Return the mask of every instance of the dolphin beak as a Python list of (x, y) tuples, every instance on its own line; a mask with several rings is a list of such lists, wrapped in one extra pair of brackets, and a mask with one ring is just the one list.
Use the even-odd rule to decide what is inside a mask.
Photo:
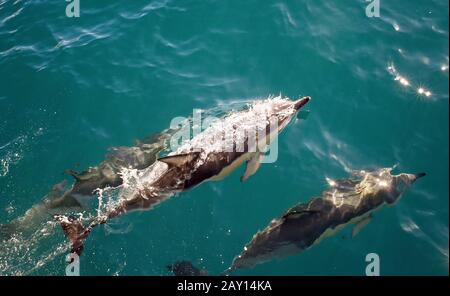
[(416, 179), (418, 179), (422, 177), (426, 176), (426, 173), (418, 173), (416, 174), (415, 175)]
[(311, 100), (311, 97), (308, 96), (306, 97), (301, 98), (294, 102), (294, 107), (296, 111), (298, 111)]
[(426, 176), (426, 173), (419, 173), (415, 174), (407, 174), (408, 178), (412, 184), (413, 183), (418, 179), (423, 177)]

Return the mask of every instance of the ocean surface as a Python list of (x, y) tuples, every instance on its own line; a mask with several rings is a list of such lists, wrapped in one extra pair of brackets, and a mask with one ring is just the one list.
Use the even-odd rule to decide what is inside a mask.
[[(110, 146), (133, 146), (133, 141), (166, 129), (174, 117), (192, 115), (194, 107), (204, 109), (281, 94), (293, 98), (309, 94), (308, 117), (289, 126), (279, 138), (279, 158), (274, 164), (264, 164), (246, 183), (240, 183), (243, 166), (220, 182), (209, 182), (173, 198), (149, 212), (132, 213), (95, 229), (87, 241), (80, 262), (81, 275), (170, 275), (165, 266), (184, 259), (214, 274), (222, 273), (255, 233), (290, 207), (318, 195), (327, 188), (326, 178), (346, 178), (349, 170), (397, 166), (396, 172), (426, 172), (427, 176), (416, 183), (396, 205), (379, 211), (361, 233), (352, 239), (351, 227), (299, 254), (238, 271), (238, 275), (365, 275), (367, 253), (378, 253), (381, 275), (448, 275), (449, 271), (449, 30), (448, 0), (381, 1), (380, 17), (366, 17), (367, 2), (360, 0), (323, 1), (302, 0), (282, 1), (236, 0), (224, 1), (152, 0), (140, 1), (80, 0), (80, 18), (68, 18), (65, 12), (67, 3), (63, 0), (0, 0), (0, 223), (6, 223), (22, 215), (48, 193), (53, 185), (65, 179), (71, 184), (72, 178), (63, 172), (67, 169), (83, 170), (102, 161)], [(0, 243), (0, 274), (43, 275), (65, 275), (68, 245), (60, 228), (51, 224), (30, 236)]]

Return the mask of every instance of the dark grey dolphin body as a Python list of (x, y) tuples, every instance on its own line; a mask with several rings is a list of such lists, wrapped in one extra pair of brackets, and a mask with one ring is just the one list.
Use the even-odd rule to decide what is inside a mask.
[(245, 246), (243, 251), (239, 256), (235, 257), (231, 266), (225, 273), (229, 273), (240, 268), (248, 268), (260, 263), (300, 252), (318, 243), (324, 238), (334, 234), (349, 223), (355, 224), (353, 231), (353, 235), (357, 234), (361, 227), (368, 223), (372, 213), (385, 205), (393, 204), (400, 198), (401, 194), (419, 178), (426, 174), (407, 174), (391, 175), (391, 169), (382, 169), (372, 172), (359, 172), (356, 179), (350, 179), (334, 181), (329, 181), (331, 188), (323, 192), (321, 196), (312, 199), (306, 203), (299, 204), (289, 209), (279, 218), (274, 220), (263, 230), (255, 234), (250, 242)]
[(208, 275), (207, 271), (203, 269), (200, 269), (192, 264), (190, 261), (182, 260), (184, 261), (178, 261), (173, 264), (166, 266), (168, 270), (174, 274), (176, 276), (204, 276)]
[(67, 172), (75, 178), (75, 182), (72, 187), (66, 190), (64, 181), (53, 186), (52, 191), (45, 196), (42, 201), (34, 205), (22, 216), (17, 218), (8, 224), (0, 225), (0, 238), (7, 238), (14, 233), (18, 232), (30, 231), (37, 227), (43, 222), (50, 221), (55, 214), (62, 214), (68, 211), (76, 209), (81, 209), (88, 200), (93, 197), (96, 190), (108, 187), (116, 187), (122, 184), (122, 177), (120, 173), (124, 168), (135, 169), (143, 169), (153, 164), (156, 160), (158, 153), (167, 147), (167, 142), (174, 130), (167, 129), (160, 133), (135, 142), (135, 146), (129, 147), (114, 147), (110, 148), (105, 160), (98, 165), (80, 173), (72, 171)]
[[(62, 227), (72, 244), (72, 252), (81, 253), (84, 241), (94, 226), (105, 223), (110, 219), (133, 210), (148, 210), (177, 193), (187, 190), (208, 180), (220, 180), (246, 161), (247, 169), (244, 175), (243, 181), (258, 170), (261, 153), (258, 149), (262, 146), (267, 146), (273, 137), (273, 133), (278, 134), (284, 129), (302, 107), (309, 102), (310, 97), (305, 97), (294, 101), (284, 99), (257, 101), (248, 110), (232, 113), (222, 121), (210, 127), (198, 135), (170, 155), (160, 159), (153, 165), (142, 173), (141, 186), (137, 187), (133, 193), (121, 198), (117, 205), (112, 208), (104, 215), (96, 218), (85, 227), (80, 220), (70, 217), (60, 216), (56, 217), (61, 223)], [(263, 131), (255, 142), (251, 142), (247, 134), (239, 140), (243, 141), (241, 149), (237, 149), (238, 143), (238, 125), (247, 125), (252, 128), (259, 126)], [(232, 151), (224, 151), (218, 139), (224, 137), (224, 131), (219, 124), (223, 124), (231, 130), (233, 142)], [(274, 119), (277, 124), (276, 130), (269, 129), (270, 120)], [(261, 127), (259, 122), (255, 122), (260, 115), (264, 115)]]

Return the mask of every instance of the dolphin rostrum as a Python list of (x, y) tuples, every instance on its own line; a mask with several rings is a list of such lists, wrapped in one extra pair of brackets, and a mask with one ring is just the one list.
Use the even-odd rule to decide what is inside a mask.
[(279, 218), (273, 220), (264, 230), (257, 232), (245, 247), (241, 254), (234, 258), (231, 267), (224, 273), (228, 274), (237, 269), (248, 268), (275, 258), (279, 258), (300, 252), (318, 243), (324, 238), (332, 235), (343, 228), (348, 224), (354, 224), (352, 236), (356, 235), (364, 225), (370, 221), (372, 213), (385, 205), (390, 205), (398, 201), (403, 192), (408, 188), (419, 178), (425, 176), (425, 173), (415, 174), (407, 174), (391, 175), (391, 167), (370, 172), (362, 171), (353, 173), (356, 178), (340, 180), (328, 180), (330, 188), (323, 192), (321, 196), (312, 199), (306, 203), (299, 204), (289, 209)]
[(187, 141), (167, 156), (159, 159), (150, 167), (138, 172), (137, 184), (129, 188), (128, 184), (124, 184), (123, 190), (119, 195), (119, 200), (103, 214), (91, 219), (86, 228), (82, 223), (82, 219), (72, 216), (68, 217), (60, 215), (55, 217), (60, 223), (65, 233), (72, 245), (72, 252), (80, 254), (83, 248), (84, 241), (93, 228), (97, 225), (105, 223), (110, 219), (133, 210), (148, 210), (177, 193), (187, 190), (207, 180), (220, 180), (242, 164), (247, 161), (247, 168), (241, 180), (245, 180), (256, 172), (258, 168), (266, 148), (275, 138), (296, 116), (299, 110), (310, 101), (310, 97), (304, 97), (294, 101), (280, 97), (254, 101), (245, 110), (233, 111), (219, 120), (214, 121), (204, 130)]

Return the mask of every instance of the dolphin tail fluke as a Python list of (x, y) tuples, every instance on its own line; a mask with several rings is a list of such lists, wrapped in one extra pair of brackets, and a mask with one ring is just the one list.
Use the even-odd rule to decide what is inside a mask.
[(71, 244), (71, 253), (75, 253), (80, 256), (84, 248), (84, 242), (91, 230), (90, 226), (86, 227), (82, 225), (81, 219), (77, 218), (73, 216), (55, 216), (55, 220), (59, 222), (63, 230), (65, 235), (69, 240)]

